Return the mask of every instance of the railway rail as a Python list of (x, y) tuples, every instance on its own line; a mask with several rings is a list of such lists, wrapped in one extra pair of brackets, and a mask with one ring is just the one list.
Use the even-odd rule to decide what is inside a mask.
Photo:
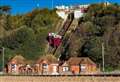
[[(57, 48), (55, 54), (54, 52), (55, 56), (59, 55), (59, 59), (61, 57), (60, 53), (61, 55), (61, 51), (62, 53), (67, 46), (68, 46), (71, 39), (72, 34), (73, 36), (73, 30), (74, 32), (78, 24), (78, 20), (74, 19), (73, 20), (70, 26), (65, 34), (59, 47)], [(64, 46), (64, 50), (63, 48)]]

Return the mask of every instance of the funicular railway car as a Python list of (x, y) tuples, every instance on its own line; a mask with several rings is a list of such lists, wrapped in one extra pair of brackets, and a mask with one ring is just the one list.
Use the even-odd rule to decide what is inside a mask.
[(54, 48), (56, 48), (60, 45), (62, 37), (63, 36), (58, 35), (55, 33), (49, 33), (47, 39), (49, 43), (50, 46)]

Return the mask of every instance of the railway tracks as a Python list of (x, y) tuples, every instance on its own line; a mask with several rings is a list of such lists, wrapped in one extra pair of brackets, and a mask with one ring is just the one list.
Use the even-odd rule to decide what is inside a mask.
[[(68, 17), (63, 25), (61, 29), (58, 33), (58, 35), (62, 36), (62, 42), (63, 40), (63, 39), (71, 24), (74, 18), (73, 15), (73, 13), (70, 13), (68, 16)], [(54, 48), (49, 46), (48, 54), (49, 53), (50, 53), (54, 55), (57, 49), (59, 49), (59, 47)]]

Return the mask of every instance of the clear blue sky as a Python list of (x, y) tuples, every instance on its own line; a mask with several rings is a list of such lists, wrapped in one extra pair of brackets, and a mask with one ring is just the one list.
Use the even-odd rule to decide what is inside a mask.
[[(12, 8), (11, 13), (14, 14), (18, 14), (25, 13), (31, 11), (35, 8), (36, 8), (39, 3), (39, 7), (42, 8), (52, 8), (52, 0), (0, 0), (0, 6), (3, 5), (10, 5)], [(67, 5), (73, 5), (82, 4), (95, 3), (104, 2), (105, 0), (53, 0), (53, 4), (55, 8), (56, 5), (64, 5), (62, 4)], [(120, 0), (106, 0), (108, 1), (112, 3), (120, 3)]]

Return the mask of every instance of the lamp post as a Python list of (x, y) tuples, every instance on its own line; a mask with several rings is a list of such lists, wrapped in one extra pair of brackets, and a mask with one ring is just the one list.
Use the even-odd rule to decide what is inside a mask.
[(6, 48), (2, 47), (2, 70), (4, 74), (4, 59), (5, 49)]
[(0, 50), (2, 55), (2, 73), (4, 73), (4, 68), (5, 62), (4, 64), (5, 59), (4, 61), (5, 56), (4, 58), (5, 52), (5, 48), (3, 46)]
[(105, 48), (104, 47), (104, 43), (102, 41), (102, 71), (104, 72), (105, 63), (104, 62), (104, 52), (105, 54), (104, 50)]

